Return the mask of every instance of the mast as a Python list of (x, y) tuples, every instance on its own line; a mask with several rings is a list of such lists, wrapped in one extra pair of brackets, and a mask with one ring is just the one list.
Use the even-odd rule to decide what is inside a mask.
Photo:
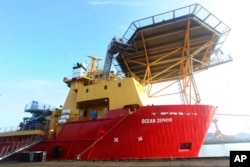
[(102, 59), (94, 57), (95, 56), (88, 56), (91, 60), (90, 68), (90, 72), (94, 72), (98, 70), (98, 64), (101, 59), (102, 61)]

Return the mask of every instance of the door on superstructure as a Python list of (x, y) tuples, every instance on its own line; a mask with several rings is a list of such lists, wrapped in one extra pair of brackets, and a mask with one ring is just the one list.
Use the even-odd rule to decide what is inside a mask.
[(109, 110), (109, 98), (102, 98), (98, 99), (79, 102), (77, 104), (77, 109), (79, 109), (79, 115), (80, 119), (92, 119), (105, 118)]

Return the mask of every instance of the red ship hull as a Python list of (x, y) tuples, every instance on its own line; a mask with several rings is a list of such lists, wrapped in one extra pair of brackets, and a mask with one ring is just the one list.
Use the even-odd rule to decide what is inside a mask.
[(131, 114), (125, 113), (122, 109), (110, 111), (106, 119), (87, 120), (65, 123), (62, 128), (56, 139), (44, 141), (30, 148), (29, 151), (47, 151), (47, 159), (61, 159), (102, 160), (138, 159), (178, 158), (186, 158), (197, 157), (216, 109), (215, 107), (206, 105), (164, 105), (162, 106), (151, 106), (141, 107), (138, 111)]

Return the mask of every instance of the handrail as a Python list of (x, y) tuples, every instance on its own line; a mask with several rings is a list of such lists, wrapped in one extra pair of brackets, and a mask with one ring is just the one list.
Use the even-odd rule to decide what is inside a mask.
[(163, 22), (164, 21), (168, 21), (184, 16), (189, 16), (187, 15), (193, 16), (203, 23), (205, 24), (215, 31), (221, 35), (227, 34), (230, 30), (230, 28), (215, 16), (206, 9), (199, 4), (194, 4), (192, 5), (191, 5), (173, 10), (149, 17), (148, 17), (132, 22), (129, 27), (124, 34), (122, 38), (127, 42), (138, 29), (147, 26)]
[(25, 140), (23, 140), (19, 142), (14, 142), (12, 145), (6, 146), (3, 147), (0, 153), (0, 160), (2, 160), (14, 154), (19, 152), (32, 146), (40, 142), (44, 139), (44, 136), (42, 135), (31, 135), (30, 137)]
[(17, 131), (21, 128), (17, 126), (12, 126), (14, 127), (1, 127), (0, 129), (0, 133), (12, 132)]
[(26, 126), (25, 126), (22, 128), (18, 126), (8, 127), (1, 127), (0, 130), (0, 134), (2, 133), (15, 132), (20, 131), (24, 131), (39, 130), (46, 130), (49, 128), (47, 127), (48, 125), (46, 127), (39, 125), (35, 125), (35, 128), (34, 125), (28, 125)]
[(32, 101), (32, 103), (30, 103), (26, 104), (25, 109), (25, 111), (35, 110), (44, 111), (51, 111), (55, 110), (55, 107), (51, 105), (41, 103), (35, 102), (37, 101)]

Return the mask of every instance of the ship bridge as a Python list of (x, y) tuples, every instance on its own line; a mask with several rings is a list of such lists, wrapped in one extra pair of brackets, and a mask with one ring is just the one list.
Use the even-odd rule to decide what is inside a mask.
[[(176, 82), (179, 87), (179, 91), (182, 95), (183, 103), (189, 104), (194, 103), (199, 103), (200, 99), (198, 91), (194, 81), (193, 74), (200, 72), (209, 68), (215, 66), (232, 61), (231, 55), (224, 55), (221, 48), (231, 29), (215, 16), (199, 4), (195, 4), (164, 13), (142, 19), (132, 22), (122, 38), (118, 39), (113, 39), (108, 48), (104, 69), (109, 70), (113, 57), (117, 62), (118, 71), (122, 72), (126, 77), (133, 76), (139, 79), (143, 84), (148, 85), (169, 81)], [(149, 91), (149, 96), (157, 96), (160, 91), (153, 93)], [(166, 86), (160, 90), (163, 90), (169, 86)]]

